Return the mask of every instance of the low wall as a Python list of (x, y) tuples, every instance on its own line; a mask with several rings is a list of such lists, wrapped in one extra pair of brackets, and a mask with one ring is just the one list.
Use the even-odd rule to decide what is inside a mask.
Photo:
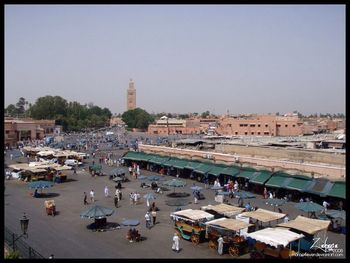
[[(244, 164), (249, 164), (255, 166), (263, 166), (269, 169), (275, 168), (279, 168), (285, 170), (294, 170), (305, 173), (313, 173), (317, 177), (325, 177), (330, 180), (345, 180), (345, 167), (338, 167), (330, 165), (313, 164), (305, 163), (301, 163), (289, 161), (285, 161), (270, 159), (259, 157), (252, 157), (239, 155), (239, 163)], [(235, 163), (235, 156), (231, 154), (220, 153), (205, 151), (199, 151), (193, 150), (150, 145), (140, 144), (139, 149), (143, 152), (169, 156), (174, 157), (178, 157), (195, 160), (206, 160), (210, 159), (217, 163), (231, 164)]]
[(254, 146), (238, 145), (216, 144), (215, 149), (219, 152), (225, 153), (232, 154), (236, 153), (242, 155), (246, 155), (254, 157), (274, 157), (280, 159), (286, 158), (287, 159), (297, 161), (319, 163), (323, 163), (341, 165), (345, 166), (345, 154), (337, 154), (333, 153), (316, 151), (311, 149), (294, 149), (278, 148), (274, 148), (263, 146)]

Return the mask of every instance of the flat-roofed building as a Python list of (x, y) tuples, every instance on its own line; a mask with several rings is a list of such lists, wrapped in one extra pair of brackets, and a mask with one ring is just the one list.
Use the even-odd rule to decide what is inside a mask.
[(251, 116), (235, 117), (224, 117), (219, 121), (218, 126), (216, 130), (219, 134), (224, 135), (233, 135), (274, 136), (296, 136), (302, 134), (302, 127), (303, 123), (295, 116), (288, 117), (284, 117), (273, 115), (249, 115)]
[(55, 120), (34, 120), (30, 118), (20, 119), (13, 118), (9, 117), (5, 117), (4, 124), (5, 135), (4, 138), (4, 144), (10, 146), (15, 146), (18, 141), (32, 140), (37, 139), (43, 139), (47, 135), (54, 135), (55, 128), (60, 127), (55, 125)]

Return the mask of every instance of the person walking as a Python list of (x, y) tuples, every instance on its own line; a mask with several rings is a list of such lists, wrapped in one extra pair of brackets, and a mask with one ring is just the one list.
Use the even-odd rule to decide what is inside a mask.
[(94, 203), (95, 199), (94, 201), (94, 192), (92, 189), (90, 192), (90, 197), (91, 203)]
[(194, 193), (194, 203), (197, 204), (198, 202), (198, 193), (196, 190)]
[(105, 186), (104, 191), (105, 197), (109, 197), (109, 190), (107, 186)]
[(87, 205), (88, 204), (87, 199), (87, 195), (85, 191), (84, 194), (84, 205)]
[(174, 233), (173, 239), (172, 250), (178, 253), (179, 251), (179, 240), (180, 240), (177, 233)]
[(266, 186), (264, 189), (263, 195), (264, 193), (264, 199), (267, 199), (268, 198), (268, 194)]
[(114, 198), (114, 202), (116, 209), (118, 206), (119, 199), (117, 194), (115, 194)]
[(153, 225), (155, 225), (156, 221), (156, 219), (157, 213), (155, 209), (154, 210), (153, 209), (151, 213), (152, 215), (153, 221)]
[(224, 240), (223, 240), (222, 236), (220, 236), (217, 241), (218, 243), (218, 254), (221, 255), (223, 254), (223, 246)]
[(290, 220), (289, 219), (288, 214), (287, 213), (283, 220), (285, 224), (286, 223)]
[(146, 223), (146, 228), (150, 229), (151, 227), (151, 217), (149, 212), (147, 211), (145, 215)]
[(330, 205), (325, 199), (323, 202), (324, 212), (326, 212), (329, 205)]

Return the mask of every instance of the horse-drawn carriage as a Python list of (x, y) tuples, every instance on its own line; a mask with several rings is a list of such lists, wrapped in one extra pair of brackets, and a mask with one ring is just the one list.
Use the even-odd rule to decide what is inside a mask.
[(56, 212), (56, 206), (54, 200), (48, 200), (44, 202), (47, 215), (50, 215), (55, 216)]
[(175, 228), (177, 232), (183, 239), (188, 240), (195, 244), (198, 244), (205, 239), (206, 226), (203, 224), (209, 220), (215, 219), (213, 215), (204, 211), (198, 210), (187, 209), (175, 212), (170, 215), (175, 222)]
[(238, 219), (219, 218), (221, 219), (212, 220), (205, 223), (207, 226), (206, 236), (209, 240), (209, 248), (216, 249), (218, 248), (218, 238), (222, 235), (224, 243), (223, 246), (223, 252), (228, 253), (232, 256), (236, 256), (244, 254), (248, 252), (248, 245), (246, 240), (241, 234), (241, 232), (248, 231), (248, 227), (252, 225)]

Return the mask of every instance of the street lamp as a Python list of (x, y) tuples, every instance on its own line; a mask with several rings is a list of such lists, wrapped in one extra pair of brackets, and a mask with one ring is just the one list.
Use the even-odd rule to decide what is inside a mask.
[(29, 218), (27, 218), (24, 212), (22, 219), (21, 217), (20, 222), (22, 233), (19, 237), (15, 238), (15, 234), (13, 232), (12, 237), (12, 245), (14, 251), (15, 249), (15, 242), (20, 238), (23, 236), (28, 237), (27, 231), (29, 222)]

